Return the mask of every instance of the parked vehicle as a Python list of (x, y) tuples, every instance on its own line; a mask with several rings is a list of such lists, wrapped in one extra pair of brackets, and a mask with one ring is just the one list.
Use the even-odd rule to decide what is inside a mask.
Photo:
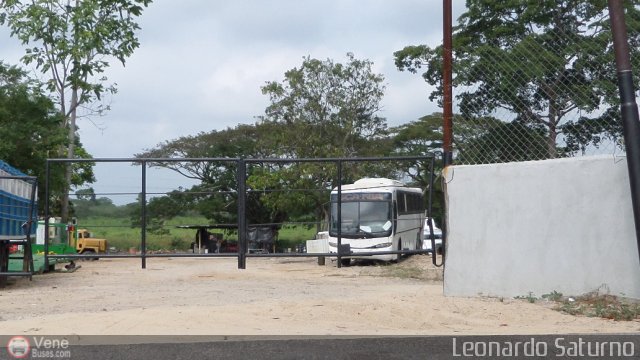
[[(437, 254), (442, 254), (442, 231), (436, 224), (433, 218), (426, 218), (424, 223), (423, 232), (422, 250), (433, 251), (433, 247), (435, 244), (435, 249)], [(434, 240), (432, 244), (432, 242), (432, 231)]]
[(107, 239), (94, 238), (92, 233), (85, 229), (78, 229), (77, 236), (76, 247), (76, 251), (81, 254), (94, 253), (105, 253), (107, 250)]
[(338, 253), (338, 234), (341, 238), (340, 245), (347, 248), (348, 255), (341, 258), (342, 265), (349, 265), (351, 258), (369, 258), (386, 261), (399, 260), (402, 254), (374, 254), (378, 252), (410, 250), (419, 249), (424, 215), (424, 204), (422, 190), (418, 188), (407, 187), (401, 182), (395, 180), (380, 178), (365, 178), (357, 181), (352, 184), (343, 185), (341, 189), (341, 210), (338, 214), (338, 191), (335, 187), (331, 193), (331, 217), (328, 242), (330, 253)]

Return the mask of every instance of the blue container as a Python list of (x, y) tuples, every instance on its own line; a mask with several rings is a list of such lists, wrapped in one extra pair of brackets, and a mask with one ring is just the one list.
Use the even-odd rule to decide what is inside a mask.
[[(24, 224), (31, 220), (32, 224), (30, 234), (35, 236), (37, 224), (37, 207), (35, 202), (36, 182), (35, 177), (30, 177), (1, 160), (0, 161), (0, 239), (14, 239), (23, 237), (25, 234)], [(32, 193), (33, 193), (34, 204), (31, 205)]]

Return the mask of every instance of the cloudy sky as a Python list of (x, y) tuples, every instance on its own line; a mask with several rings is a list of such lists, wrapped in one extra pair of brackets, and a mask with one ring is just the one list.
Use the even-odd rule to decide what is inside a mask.
[[(427, 44), (434, 46), (442, 42), (442, 0), (213, 0), (155, 0), (138, 20), (141, 27), (139, 38), (141, 45), (123, 67), (114, 61), (106, 74), (116, 84), (119, 91), (111, 100), (112, 110), (102, 117), (80, 120), (80, 136), (85, 148), (96, 158), (128, 158), (163, 141), (255, 121), (255, 117), (263, 114), (268, 102), (267, 96), (261, 94), (260, 87), (267, 81), (282, 80), (286, 71), (301, 64), (304, 56), (346, 62), (346, 52), (352, 52), (358, 59), (371, 59), (374, 63), (374, 71), (384, 75), (387, 88), (381, 115), (393, 126), (408, 122), (439, 109), (428, 100), (429, 89), (420, 76), (395, 70), (392, 53), (408, 45)], [(10, 38), (6, 29), (0, 29), (5, 62), (17, 64), (25, 49), (15, 40)], [(454, 1), (454, 22), (464, 9), (464, 1)]]

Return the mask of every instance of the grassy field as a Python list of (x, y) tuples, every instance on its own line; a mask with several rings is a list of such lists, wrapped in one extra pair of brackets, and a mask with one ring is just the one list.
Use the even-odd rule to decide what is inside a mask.
[[(126, 250), (132, 247), (139, 248), (141, 239), (141, 228), (131, 226), (130, 218), (99, 216), (101, 217), (78, 218), (78, 228), (85, 228), (92, 232), (94, 237), (107, 239), (110, 247), (114, 247), (119, 250)], [(205, 217), (176, 217), (164, 225), (162, 234), (147, 231), (146, 240), (148, 250), (187, 250), (195, 239), (196, 229), (186, 229), (176, 228), (180, 225), (205, 225), (209, 223)], [(315, 232), (315, 227), (309, 229), (303, 226), (283, 226), (279, 232), (276, 247), (281, 248), (294, 248), (298, 244), (314, 238)], [(232, 241), (237, 240), (237, 231), (211, 230), (217, 232), (223, 233), (224, 239)]]

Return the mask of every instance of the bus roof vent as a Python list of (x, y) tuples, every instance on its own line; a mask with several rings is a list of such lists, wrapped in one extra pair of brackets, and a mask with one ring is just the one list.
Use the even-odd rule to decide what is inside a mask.
[(399, 181), (391, 179), (385, 178), (364, 178), (354, 182), (354, 185), (363, 186), (405, 186), (405, 184)]

